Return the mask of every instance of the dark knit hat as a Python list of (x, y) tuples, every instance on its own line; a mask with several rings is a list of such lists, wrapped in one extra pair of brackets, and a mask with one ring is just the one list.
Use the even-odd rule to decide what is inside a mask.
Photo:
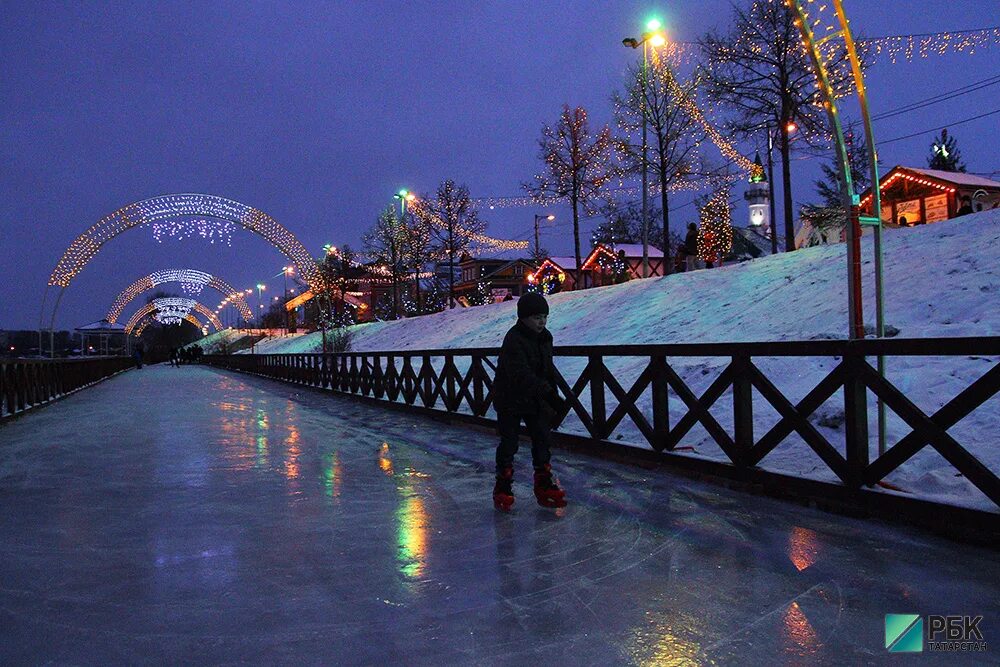
[(532, 292), (520, 297), (517, 304), (517, 312), (519, 318), (526, 318), (535, 315), (543, 314), (548, 315), (549, 311), (549, 307), (544, 297), (540, 294)]

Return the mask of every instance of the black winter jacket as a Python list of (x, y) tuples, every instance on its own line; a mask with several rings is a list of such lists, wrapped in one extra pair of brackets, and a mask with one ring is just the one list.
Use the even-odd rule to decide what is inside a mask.
[(538, 414), (545, 409), (542, 402), (548, 402), (551, 397), (556, 396), (556, 373), (553, 361), (553, 338), (547, 328), (536, 334), (519, 322), (505, 336), (499, 357), (493, 389), (493, 403), (497, 413), (506, 413), (530, 415)]

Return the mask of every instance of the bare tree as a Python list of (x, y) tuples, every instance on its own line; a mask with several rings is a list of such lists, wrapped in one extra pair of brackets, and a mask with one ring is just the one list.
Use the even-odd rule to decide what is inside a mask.
[[(794, 124), (796, 134), (804, 144), (811, 145), (827, 135), (821, 97), (791, 9), (782, 0), (752, 0), (749, 8), (733, 5), (732, 31), (725, 35), (710, 32), (699, 41), (707, 63), (704, 74), (708, 97), (734, 111), (731, 128), (738, 137), (749, 138), (771, 130), (777, 132), (782, 162), (785, 242), (787, 251), (794, 250), (793, 202), (791, 189), (790, 142), (790, 124)], [(844, 73), (832, 76), (831, 83), (836, 89), (844, 84), (847, 69), (833, 66), (832, 71)]]
[(396, 213), (395, 207), (390, 205), (379, 215), (374, 227), (363, 237), (364, 250), (371, 260), (385, 267), (391, 280), (391, 297), (392, 319), (398, 318), (399, 312), (399, 291), (400, 279), (405, 270), (405, 255), (406, 229)]
[(579, 214), (581, 206), (587, 214), (594, 214), (606, 197), (607, 185), (619, 172), (612, 163), (613, 141), (610, 129), (606, 125), (595, 135), (590, 135), (587, 111), (582, 107), (571, 108), (565, 104), (559, 121), (555, 126), (543, 125), (539, 156), (546, 166), (545, 172), (536, 175), (533, 183), (523, 183), (524, 188), (539, 204), (561, 199), (568, 199), (572, 209), (576, 266), (576, 285), (581, 285), (581, 267), (582, 260), (580, 243)]
[(420, 275), (425, 265), (437, 256), (437, 250), (432, 243), (431, 226), (425, 218), (414, 214), (412, 210), (406, 213), (403, 222), (405, 229), (404, 254), (404, 262), (409, 270), (413, 271), (413, 276), (415, 291), (415, 315), (424, 314), (420, 282)]
[(466, 186), (457, 184), (449, 178), (440, 184), (434, 198), (418, 198), (412, 207), (413, 214), (426, 226), (438, 256), (446, 258), (449, 264), (449, 308), (455, 308), (454, 276), (454, 263), (461, 254), (467, 251), (486, 230), (487, 223), (480, 218)]
[(672, 268), (669, 217), (669, 192), (672, 187), (703, 172), (697, 152), (697, 146), (705, 137), (699, 122), (685, 110), (685, 101), (673, 93), (679, 91), (686, 99), (695, 95), (695, 81), (682, 84), (676, 80), (668, 62), (654, 53), (654, 57), (646, 70), (644, 84), (642, 64), (628, 68), (625, 93), (615, 93), (613, 100), (617, 125), (622, 134), (616, 140), (626, 173), (639, 174), (643, 167), (641, 131), (644, 114), (650, 136), (648, 152), (648, 167), (658, 184), (662, 219), (662, 246), (666, 273)]

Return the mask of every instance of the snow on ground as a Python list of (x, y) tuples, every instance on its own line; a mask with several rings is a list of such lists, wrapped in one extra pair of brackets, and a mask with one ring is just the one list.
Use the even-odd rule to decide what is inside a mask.
[[(557, 345), (798, 340), (847, 338), (846, 249), (845, 244), (808, 249), (730, 266), (551, 296), (549, 326)], [(931, 225), (901, 230), (886, 230), (884, 236), (886, 323), (907, 338), (946, 336), (995, 336), (1000, 332), (1000, 209)], [(496, 347), (515, 320), (515, 303), (511, 302), (392, 322), (354, 326), (352, 351)], [(973, 357), (888, 358), (887, 377), (929, 415), (992, 367), (998, 359)], [(992, 509), (998, 508), (956, 472), (942, 457), (928, 447), (887, 478), (901, 488), (950, 502)], [(949, 431), (994, 472), (1000, 472), (1000, 452), (993, 434), (1000, 431), (1000, 398), (995, 397)], [(837, 362), (833, 359), (757, 358), (754, 363), (794, 402), (802, 398)], [(797, 435), (793, 435), (760, 463), (762, 467), (825, 480), (834, 476)], [(723, 358), (676, 358), (669, 361), (697, 394), (703, 392), (730, 360)], [(842, 397), (838, 392), (811, 417), (821, 433), (843, 452)], [(649, 360), (619, 357), (605, 362), (627, 390)], [(872, 236), (863, 239), (866, 322), (874, 322)], [(272, 342), (269, 352), (317, 352), (321, 347), (319, 333)], [(683, 441), (697, 456), (726, 457), (699, 425)], [(755, 393), (755, 436), (762, 436), (779, 418), (763, 398)], [(726, 429), (732, 426), (731, 393), (717, 401), (712, 413)], [(630, 423), (617, 428), (611, 438), (638, 446), (644, 439)], [(571, 385), (583, 368), (584, 360), (558, 359), (559, 368)], [(911, 429), (890, 413), (887, 439), (891, 446)], [(671, 394), (671, 424), (684, 413), (681, 402)], [(572, 432), (586, 432), (574, 417), (560, 428)], [(649, 390), (638, 404), (649, 415)], [(869, 411), (873, 435), (876, 431), (874, 400)], [(616, 405), (609, 392), (609, 412)]]

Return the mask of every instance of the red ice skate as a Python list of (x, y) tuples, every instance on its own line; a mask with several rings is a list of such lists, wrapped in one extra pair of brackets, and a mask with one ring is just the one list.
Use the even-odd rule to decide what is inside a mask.
[(510, 512), (515, 501), (512, 490), (513, 468), (507, 467), (497, 473), (493, 496), (495, 509), (505, 512)]
[(534, 475), (534, 493), (539, 505), (543, 507), (556, 508), (564, 507), (568, 504), (565, 498), (565, 491), (559, 488), (558, 484), (551, 472), (551, 467), (548, 463), (542, 468), (536, 468)]

